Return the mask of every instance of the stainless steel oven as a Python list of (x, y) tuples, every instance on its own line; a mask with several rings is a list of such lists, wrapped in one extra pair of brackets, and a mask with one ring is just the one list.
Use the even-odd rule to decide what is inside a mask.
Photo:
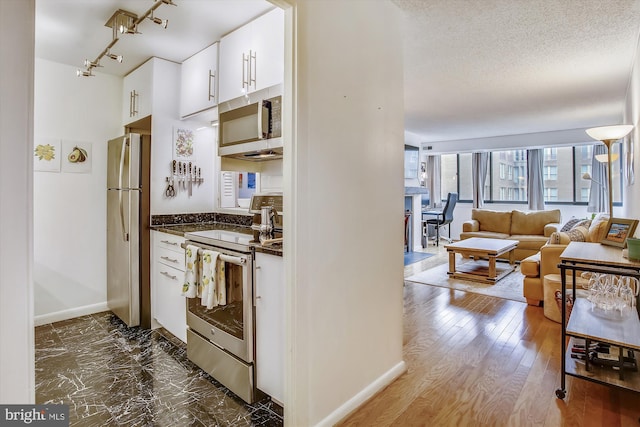
[(187, 298), (187, 357), (245, 401), (251, 403), (255, 400), (254, 365), (254, 303), (253, 299), (254, 275), (254, 251), (249, 242), (253, 240), (253, 235), (223, 230), (211, 230), (184, 234), (187, 240), (185, 244), (197, 246), (200, 252), (207, 249), (218, 252), (220, 257), (225, 263), (225, 277), (227, 297), (226, 304), (217, 306), (210, 309), (201, 304), (200, 298)]

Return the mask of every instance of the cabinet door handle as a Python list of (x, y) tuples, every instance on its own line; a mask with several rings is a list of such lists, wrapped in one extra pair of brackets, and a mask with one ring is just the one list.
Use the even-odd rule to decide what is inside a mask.
[(177, 278), (177, 276), (173, 275), (171, 275), (167, 272), (162, 271), (161, 274), (173, 280), (176, 280)]
[(133, 113), (133, 91), (130, 91), (130, 106), (129, 117), (132, 117)]
[(170, 245), (177, 246), (178, 244), (177, 242), (173, 242), (166, 240), (162, 240), (161, 243), (169, 244)]
[[(215, 83), (215, 73), (212, 73), (212, 71), (210, 68), (209, 73), (208, 93), (208, 100), (210, 101), (215, 98), (215, 85), (212, 85), (212, 81), (213, 79)], [(214, 90), (212, 95), (212, 86)]]
[(249, 82), (248, 86), (252, 86), (251, 85), (252, 82), (255, 90), (257, 88), (256, 81), (257, 68), (256, 63), (257, 63), (256, 52), (251, 50), (250, 49), (249, 58)]
[(166, 256), (161, 256), (161, 259), (163, 259), (170, 262), (174, 263), (178, 263), (178, 260), (176, 259), (170, 258)]
[(139, 94), (134, 90), (132, 91), (133, 101), (133, 105), (132, 116), (136, 116), (138, 113), (138, 100)]
[(248, 80), (247, 76), (249, 73), (249, 58), (243, 51), (242, 58), (242, 87), (244, 90), (246, 85), (247, 90), (248, 92), (249, 86), (249, 78)]

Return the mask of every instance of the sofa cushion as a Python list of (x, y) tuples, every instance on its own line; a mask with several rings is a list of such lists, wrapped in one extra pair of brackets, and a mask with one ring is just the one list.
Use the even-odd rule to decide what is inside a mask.
[(511, 221), (511, 229), (510, 231), (512, 235), (544, 235), (544, 228), (547, 223), (559, 223), (561, 215), (559, 209), (554, 210), (549, 210), (525, 212), (517, 210), (513, 210)]
[(482, 209), (472, 209), (472, 219), (477, 220), (480, 226), (480, 231), (485, 231), (501, 233), (507, 236), (511, 234), (511, 227), (512, 211), (497, 211)]
[(548, 241), (548, 237), (537, 235), (512, 235), (506, 238), (512, 240), (518, 240), (518, 249), (528, 249), (537, 251)]
[(583, 219), (577, 218), (573, 218), (566, 222), (559, 231), (564, 232), (569, 231), (575, 225), (577, 225), (577, 223), (583, 221)]
[(602, 241), (606, 234), (608, 227), (609, 215), (605, 214), (598, 214), (592, 221), (589, 230), (588, 236), (586, 242), (593, 242), (597, 243)]
[(461, 239), (465, 239), (474, 237), (483, 238), (503, 239), (507, 239), (510, 237), (509, 234), (486, 231), (478, 231), (474, 232), (462, 232), (460, 235)]

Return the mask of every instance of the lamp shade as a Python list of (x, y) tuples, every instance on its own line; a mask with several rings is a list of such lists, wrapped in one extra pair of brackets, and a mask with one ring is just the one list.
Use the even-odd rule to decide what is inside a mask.
[(586, 130), (586, 133), (592, 138), (599, 141), (612, 140), (618, 140), (624, 137), (632, 131), (634, 125), (616, 125), (612, 126), (608, 126), (592, 128)]

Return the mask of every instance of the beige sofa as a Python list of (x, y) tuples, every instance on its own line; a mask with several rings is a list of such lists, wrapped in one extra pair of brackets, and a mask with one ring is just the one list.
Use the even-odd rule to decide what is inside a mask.
[[(560, 261), (559, 257), (571, 240), (570, 233), (560, 232), (557, 236), (558, 243), (548, 243), (541, 247), (539, 252), (521, 261), (521, 273), (525, 276), (523, 280), (523, 294), (529, 304), (538, 306), (544, 299), (544, 294), (543, 281), (545, 276), (549, 274), (559, 274), (560, 272), (558, 265)], [(600, 242), (606, 234), (609, 218), (607, 214), (600, 214), (591, 221), (588, 232), (584, 238), (586, 242)], [(555, 237), (551, 240), (556, 240)]]
[(496, 211), (485, 209), (472, 209), (472, 219), (463, 223), (463, 230), (459, 238), (464, 239), (476, 237), (518, 240), (518, 246), (514, 252), (515, 259), (520, 260), (537, 253), (548, 240), (550, 235), (561, 228), (560, 222), (561, 214), (559, 209), (553, 210), (524, 212), (519, 210), (507, 211)]

